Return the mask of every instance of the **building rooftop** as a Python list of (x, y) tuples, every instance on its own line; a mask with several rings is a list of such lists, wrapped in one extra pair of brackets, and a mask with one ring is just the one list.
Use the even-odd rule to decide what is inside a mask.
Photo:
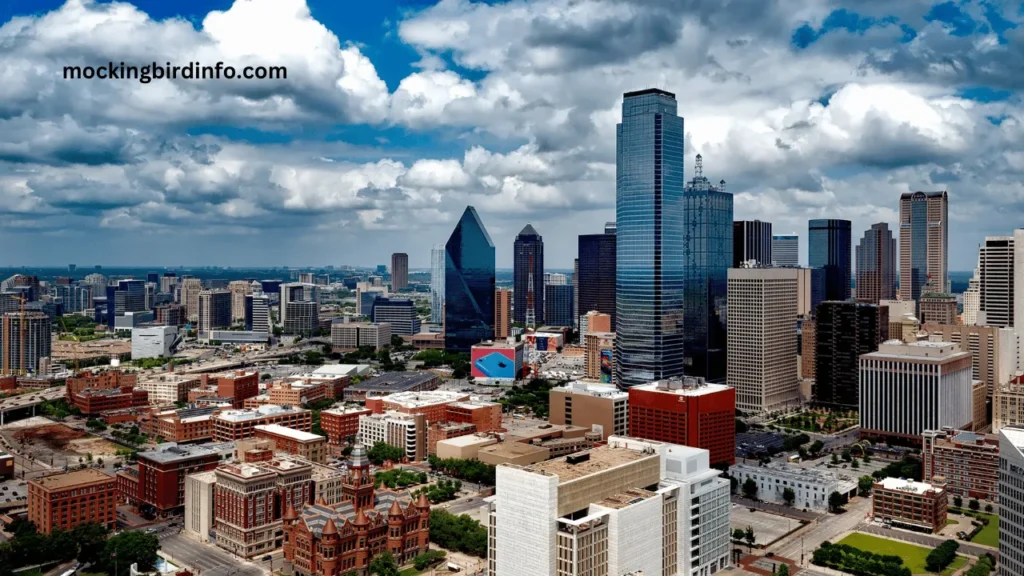
[(516, 349), (523, 348), (526, 344), (523, 342), (517, 342), (513, 341), (511, 342), (499, 340), (500, 341), (489, 341), (481, 342), (472, 346), (473, 349)]
[(605, 398), (615, 400), (624, 399), (628, 399), (628, 392), (620, 390), (613, 384), (598, 383), (581, 381), (577, 381), (552, 389), (555, 391), (571, 394), (577, 394), (601, 398)]
[[(450, 403), (461, 400), (467, 400), (471, 397), (465, 393), (437, 390), (435, 391), (401, 392), (384, 396), (388, 402), (400, 405), (404, 408), (411, 409), (420, 408), (433, 405)], [(367, 398), (374, 398), (370, 396)]]
[(487, 408), (498, 405), (499, 403), (475, 399), (471, 399), (467, 401), (452, 402), (450, 405), (452, 407), (466, 409), (474, 409)]
[[(507, 441), (498, 443), (481, 448), (480, 452), (494, 455), (503, 458), (512, 458), (525, 455), (535, 454), (539, 452), (549, 453), (549, 449), (539, 446), (522, 442), (511, 442)], [(456, 438), (442, 441), (440, 442), (450, 442), (460, 438)]]
[(867, 354), (861, 357), (886, 358), (895, 358), (904, 359), (911, 358), (928, 361), (944, 361), (961, 354), (969, 356), (970, 352), (963, 352), (959, 343), (931, 341), (924, 340), (910, 343), (905, 343), (900, 340), (889, 340), (880, 344), (878, 351)]
[(176, 443), (164, 443), (151, 450), (139, 453), (138, 457), (153, 461), (159, 463), (169, 463), (191, 459), (219, 455), (218, 451), (206, 446), (192, 445), (179, 445)]
[(239, 464), (225, 464), (218, 467), (216, 471), (224, 474), (228, 474), (234, 476), (244, 479), (250, 479), (262, 476), (271, 476), (275, 475), (272, 471), (266, 470), (253, 464), (245, 463)]
[(199, 375), (188, 375), (179, 373), (165, 374), (167, 373), (145, 378), (140, 378), (137, 383), (138, 386), (142, 386), (148, 384), (157, 384), (161, 383), (176, 384), (190, 382), (198, 382), (201, 380)]
[[(523, 467), (524, 470), (540, 474), (557, 476), (562, 484), (619, 466), (647, 458), (661, 458), (657, 453), (647, 453), (625, 447), (616, 447), (605, 445), (586, 451)], [(582, 455), (588, 455), (588, 459), (575, 463), (571, 462)]]
[(652, 498), (659, 494), (640, 488), (633, 488), (620, 493), (607, 497), (593, 504), (597, 506), (614, 509), (624, 509), (638, 502)]
[(361, 413), (368, 413), (372, 411), (362, 406), (339, 406), (324, 410), (321, 413), (329, 413), (335, 415), (343, 415)]
[(684, 377), (680, 378), (672, 378), (630, 388), (640, 391), (658, 392), (683, 396), (700, 396), (730, 390), (730, 387), (722, 384), (714, 384), (706, 383), (703, 378), (695, 377)]
[(321, 440), (325, 440), (325, 437), (318, 435), (275, 424), (261, 425), (254, 426), (255, 430), (267, 432), (268, 433), (291, 438), (300, 442), (307, 442)]
[(743, 470), (749, 472), (759, 472), (785, 476), (789, 478), (798, 478), (808, 481), (814, 481), (820, 483), (829, 483), (838, 481), (835, 473), (826, 469), (806, 468), (790, 465), (786, 463), (773, 462), (763, 466), (754, 464), (738, 463), (732, 466), (731, 470)]
[[(510, 427), (505, 440), (520, 441), (529, 440), (554, 435), (560, 433), (563, 435), (575, 432), (581, 436), (591, 429), (572, 425), (546, 424), (513, 429)], [(514, 425), (514, 421), (508, 424)]]
[(234, 379), (246, 377), (251, 376), (255, 374), (258, 375), (258, 372), (254, 371), (236, 370), (235, 371), (231, 371), (214, 374), (211, 374), (210, 379), (218, 379), (222, 378), (229, 379)]
[(63, 489), (85, 484), (114, 480), (114, 477), (96, 469), (89, 468), (35, 479), (29, 482), (39, 485), (45, 490), (56, 490)]
[(191, 474), (187, 477), (196, 479), (198, 481), (206, 483), (216, 483), (216, 470), (207, 471)]
[(404, 392), (438, 378), (436, 374), (429, 372), (389, 372), (349, 387), (348, 389), (369, 392)]
[[(494, 436), (481, 434), (470, 434), (466, 435), (439, 441), (439, 445), (442, 441), (445, 445), (459, 448), (480, 445), (495, 444), (499, 441)], [(510, 443), (513, 444), (526, 445), (522, 443)]]
[(932, 484), (906, 479), (888, 477), (877, 482), (885, 489), (896, 491), (908, 492), (920, 495), (923, 495), (929, 492), (937, 490), (944, 490), (941, 486), (933, 486)]
[(217, 419), (234, 422), (239, 422), (264, 418), (272, 416), (285, 415), (291, 413), (310, 412), (307, 410), (299, 407), (289, 406), (280, 406), (267, 404), (256, 408), (225, 410), (216, 415)]

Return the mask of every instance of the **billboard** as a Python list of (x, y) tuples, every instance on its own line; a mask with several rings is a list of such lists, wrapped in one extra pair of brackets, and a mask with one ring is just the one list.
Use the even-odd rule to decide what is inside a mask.
[(602, 349), (600, 352), (600, 382), (605, 383), (612, 383), (612, 355), (613, 351), (610, 349)]
[(515, 380), (517, 373), (515, 350), (510, 348), (501, 349), (489, 348), (479, 348), (473, 347), (471, 354), (471, 373), (474, 378), (501, 379)]
[(534, 336), (535, 340), (535, 349), (539, 351), (548, 351), (548, 338), (545, 336)]

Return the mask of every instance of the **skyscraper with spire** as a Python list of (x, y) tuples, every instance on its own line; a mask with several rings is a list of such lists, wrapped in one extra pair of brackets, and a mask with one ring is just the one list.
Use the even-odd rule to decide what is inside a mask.
[(544, 248), (542, 236), (528, 223), (516, 237), (514, 242), (513, 279), (513, 321), (527, 326), (532, 319), (533, 327), (544, 325)]

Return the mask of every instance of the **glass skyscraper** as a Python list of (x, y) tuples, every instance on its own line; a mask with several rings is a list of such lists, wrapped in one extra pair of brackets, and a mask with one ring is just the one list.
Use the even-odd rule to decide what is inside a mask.
[(597, 311), (610, 315), (611, 330), (615, 331), (616, 249), (616, 236), (614, 227), (604, 233), (583, 235), (578, 236), (578, 253), (579, 257), (578, 278), (578, 301), (577, 310), (580, 315), (585, 315), (591, 311)]
[(684, 166), (684, 121), (677, 113), (677, 102), (673, 94), (657, 88), (625, 93), (622, 108), (622, 120), (616, 130), (616, 223), (617, 227), (615, 377), (619, 387), (628, 387), (683, 374), (683, 303), (685, 226), (683, 212)]
[(684, 192), (684, 216), (686, 228), (684, 239), (685, 273), (684, 340), (684, 371), (689, 375), (702, 377), (711, 382), (725, 381), (726, 375), (726, 354), (727, 276), (733, 257), (733, 196), (724, 190), (724, 179), (717, 187), (702, 175), (701, 156), (698, 155), (695, 176), (686, 186)]
[(572, 326), (574, 323), (573, 313), (574, 315), (574, 287), (568, 284), (558, 285), (551, 284), (545, 287), (546, 293), (545, 297), (546, 313), (546, 324), (553, 326)]
[(527, 327), (537, 327), (545, 324), (544, 251), (543, 239), (531, 225), (527, 224), (517, 236), (514, 242), (513, 279), (513, 322), (527, 324), (528, 313), (528, 299), (530, 275), (531, 271), (533, 275), (533, 326)]
[(437, 244), (432, 247), (431, 256), (431, 323), (440, 325), (443, 321), (444, 304), (445, 300), (445, 246), (442, 244)]
[(772, 223), (758, 220), (751, 221), (737, 221), (733, 223), (733, 245), (732, 268), (741, 268), (743, 262), (756, 261), (763, 266), (771, 266), (773, 262), (773, 244)]
[(825, 277), (824, 299), (832, 301), (845, 301), (851, 297), (851, 278), (852, 272), (851, 251), (852, 245), (851, 222), (847, 220), (831, 219), (815, 219), (809, 221), (808, 248), (809, 268), (823, 268)]
[(495, 256), (495, 248), (474, 207), (468, 206), (447, 242), (445, 250), (445, 349), (449, 351), (468, 352), (473, 345), (494, 338)]

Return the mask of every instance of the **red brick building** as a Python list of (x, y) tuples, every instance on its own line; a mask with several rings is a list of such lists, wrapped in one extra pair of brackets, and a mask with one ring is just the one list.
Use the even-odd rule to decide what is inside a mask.
[(136, 389), (132, 386), (124, 386), (120, 388), (87, 388), (73, 394), (70, 399), (72, 404), (78, 408), (84, 415), (92, 415), (111, 410), (121, 410), (127, 408), (148, 406), (148, 391)]
[(288, 507), (283, 517), (284, 545), (284, 557), (297, 573), (306, 576), (336, 576), (353, 572), (364, 575), (374, 555), (386, 550), (392, 553), (400, 566), (428, 549), (428, 541), (430, 504), (422, 494), (417, 502), (402, 500), (397, 494), (389, 492), (376, 493), (368, 459), (362, 445), (356, 445), (352, 453), (352, 464), (343, 483), (343, 503), (333, 507), (322, 503), (304, 507), (300, 512)]
[(294, 407), (289, 407), (273, 405), (265, 405), (255, 409), (225, 410), (215, 413), (211, 418), (214, 440), (218, 442), (225, 442), (249, 438), (255, 436), (255, 426), (261, 425), (276, 424), (306, 432), (310, 432), (312, 428), (312, 414), (310, 410)]
[(216, 375), (217, 396), (224, 398), (233, 398), (233, 407), (238, 408), (242, 407), (245, 399), (258, 395), (259, 391), (259, 380), (260, 376), (258, 372), (248, 372), (240, 370), (232, 373)]
[(117, 498), (118, 504), (127, 504), (133, 506), (139, 506), (139, 469), (137, 465), (118, 471), (116, 475), (117, 491)]
[(338, 446), (345, 443), (346, 438), (353, 438), (358, 434), (359, 420), (360, 416), (372, 414), (372, 410), (359, 407), (343, 407), (321, 411), (321, 427), (327, 437), (329, 445)]
[(138, 496), (140, 509), (144, 509), (162, 517), (182, 509), (184, 505), (184, 493), (185, 479), (187, 475), (215, 469), (220, 460), (219, 452), (200, 446), (180, 446), (171, 442), (138, 454), (139, 477)]
[(943, 485), (889, 477), (875, 483), (872, 492), (872, 515), (877, 522), (935, 534), (947, 526), (948, 494)]
[(117, 495), (116, 482), (114, 477), (95, 469), (88, 468), (81, 470), (34, 479), (29, 482), (28, 507), (28, 519), (35, 524), (40, 533), (49, 534), (55, 529), (69, 530), (80, 524), (87, 523), (99, 523), (113, 530), (116, 522), (116, 501)]
[(106, 389), (120, 389), (125, 387), (134, 388), (138, 379), (135, 374), (129, 374), (118, 371), (108, 371), (96, 374), (86, 374), (67, 379), (66, 384), (66, 398), (70, 401), (75, 394), (87, 389), (101, 390)]
[(14, 477), (14, 459), (13, 455), (0, 451), (0, 480), (7, 480)]
[(8, 376), (0, 376), (0, 391), (7, 391), (14, 390), (17, 386), (17, 376), (13, 375)]
[(711, 465), (724, 463), (735, 464), (735, 389), (724, 385), (708, 384), (699, 378), (684, 377), (666, 380), (629, 388), (629, 435), (634, 437), (700, 448), (709, 450)]
[(999, 435), (988, 435), (950, 429), (938, 430), (927, 430), (922, 433), (923, 480), (930, 481), (936, 476), (944, 478), (946, 490), (951, 493), (963, 497), (997, 501), (998, 497), (999, 453)]

